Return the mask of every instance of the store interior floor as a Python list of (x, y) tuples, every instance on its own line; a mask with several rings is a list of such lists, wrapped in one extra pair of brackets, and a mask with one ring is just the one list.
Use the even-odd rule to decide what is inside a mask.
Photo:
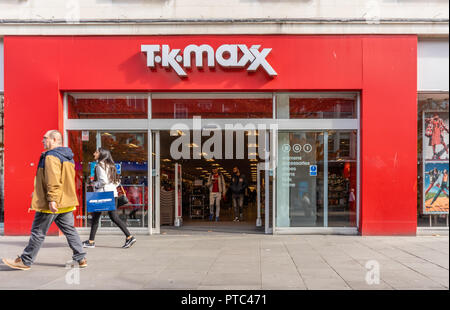
[(161, 232), (170, 234), (177, 233), (193, 233), (198, 232), (215, 233), (222, 232), (226, 233), (251, 234), (260, 234), (264, 233), (264, 226), (256, 227), (256, 203), (251, 203), (244, 207), (244, 221), (234, 222), (233, 219), (233, 213), (231, 208), (222, 209), (220, 215), (220, 222), (213, 221), (209, 221), (209, 219), (192, 219), (187, 215), (183, 216), (183, 223), (181, 227), (169, 226), (170, 225), (161, 226)]

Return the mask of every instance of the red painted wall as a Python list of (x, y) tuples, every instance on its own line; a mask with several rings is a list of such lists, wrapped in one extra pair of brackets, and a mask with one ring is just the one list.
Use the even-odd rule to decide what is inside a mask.
[(381, 40), (363, 39), (363, 78), (361, 122), (362, 126), (361, 135), (361, 171), (362, 185), (361, 190), (362, 234), (370, 235), (415, 234), (417, 223), (417, 211), (415, 207), (417, 203), (417, 98), (417, 42), (415, 38), (405, 37), (392, 37)]
[[(301, 91), (360, 90), (362, 94), (361, 149), (362, 153), (361, 172), (361, 234), (416, 234), (416, 173), (417, 155), (416, 58), (417, 36), (267, 36), (154, 36), (50, 37), (8, 36), (4, 38), (5, 63), (5, 235), (29, 234), (33, 215), (26, 212), (29, 206), (37, 160), (42, 149), (41, 143), (42, 135), (49, 129), (62, 127), (61, 91)], [(140, 44), (169, 44), (171, 48), (183, 48), (189, 44), (206, 44), (216, 48), (223, 44), (260, 44), (262, 48), (273, 48), (267, 59), (279, 76), (270, 79), (262, 70), (250, 74), (243, 70), (226, 70), (217, 66), (212, 72), (206, 65), (204, 70), (191, 69), (186, 79), (179, 78), (175, 72), (158, 67), (155, 71), (146, 67), (146, 55), (140, 52)]]

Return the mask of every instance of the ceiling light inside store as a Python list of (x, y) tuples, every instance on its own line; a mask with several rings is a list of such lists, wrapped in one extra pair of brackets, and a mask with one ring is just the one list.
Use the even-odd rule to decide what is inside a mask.
[(180, 130), (175, 130), (177, 131), (170, 131), (170, 136), (184, 136), (185, 134), (184, 132)]
[(258, 132), (255, 130), (250, 130), (252, 131), (247, 131), (246, 134), (248, 136), (258, 136)]

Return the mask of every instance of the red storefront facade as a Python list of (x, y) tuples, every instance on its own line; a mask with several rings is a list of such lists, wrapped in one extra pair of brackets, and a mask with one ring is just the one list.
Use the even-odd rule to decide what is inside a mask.
[[(4, 235), (25, 235), (29, 233), (34, 214), (28, 212), (37, 160), (42, 149), (42, 135), (49, 129), (57, 128), (64, 132), (64, 92), (246, 92), (358, 92), (360, 97), (359, 133), (360, 137), (359, 174), (359, 232), (363, 235), (415, 235), (417, 226), (417, 38), (413, 35), (334, 36), (270, 35), (211, 36), (56, 36), (52, 37), (8, 36), (4, 39), (5, 87), (5, 208)], [(276, 72), (276, 76), (269, 76), (261, 66), (254, 72), (236, 68), (208, 67), (187, 69), (187, 77), (181, 77), (173, 70), (156, 65), (155, 69), (148, 69), (146, 54), (141, 52), (142, 44), (155, 45), (169, 45), (171, 49), (182, 49), (191, 44), (200, 45), (207, 44), (215, 50), (225, 44), (244, 44), (248, 47), (255, 45), (272, 49), (265, 59)]]

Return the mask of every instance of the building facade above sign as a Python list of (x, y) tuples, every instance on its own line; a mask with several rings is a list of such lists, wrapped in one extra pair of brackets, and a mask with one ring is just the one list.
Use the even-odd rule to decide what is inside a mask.
[(183, 52), (179, 49), (171, 49), (169, 45), (141, 45), (141, 52), (146, 53), (147, 59), (147, 66), (153, 68), (158, 64), (165, 68), (172, 68), (181, 77), (187, 77), (187, 72), (183, 69), (192, 67), (191, 58), (193, 53), (195, 56), (195, 67), (203, 67), (203, 57), (206, 52), (207, 67), (215, 67), (216, 63), (225, 68), (247, 68), (247, 71), (254, 72), (261, 66), (270, 77), (278, 76), (276, 72), (266, 59), (272, 48), (264, 48), (259, 52), (261, 45), (253, 45), (249, 48), (246, 44), (225, 44), (218, 47), (216, 51), (209, 45), (205, 44), (199, 46), (192, 44), (184, 48)]

